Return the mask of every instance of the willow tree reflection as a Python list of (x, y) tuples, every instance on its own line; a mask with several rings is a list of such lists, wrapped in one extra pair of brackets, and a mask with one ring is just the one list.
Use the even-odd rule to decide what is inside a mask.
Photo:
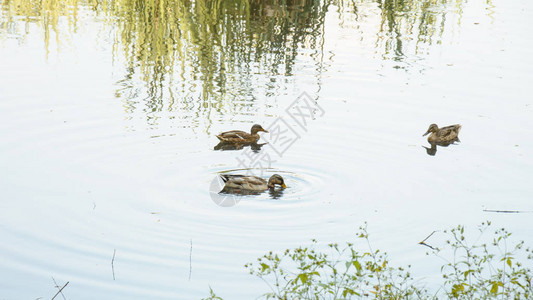
[[(39, 0), (35, 1), (29, 0), (4, 0), (0, 2), (0, 39), (5, 34), (10, 36), (14, 36), (23, 44), (25, 36), (30, 32), (29, 24), (38, 24), (43, 31), (43, 36), (47, 53), (49, 52), (51, 42), (55, 41), (56, 45), (61, 45), (61, 39), (68, 39), (68, 35), (76, 31), (79, 19), (78, 17), (79, 7), (83, 2), (76, 0), (64, 0), (60, 1), (54, 0)], [(65, 23), (69, 26), (60, 26)]]
[[(217, 1), (208, 0), (186, 1), (164, 0), (151, 1), (135, 0), (118, 0), (111, 2), (101, 1), (96, 9), (117, 17), (115, 48), (117, 57), (124, 56), (129, 67), (121, 94), (126, 93), (126, 99), (137, 101), (126, 79), (135, 77), (135, 72), (140, 71), (147, 87), (146, 103), (148, 111), (174, 110), (180, 102), (184, 105), (222, 108), (224, 99), (238, 98), (252, 100), (256, 97), (258, 83), (272, 89), (276, 89), (275, 76), (292, 76), (298, 49), (305, 48), (319, 53), (320, 41), (323, 37), (323, 23), (328, 4), (310, 0), (262, 1), (247, 0)], [(196, 103), (183, 104), (189, 99)]]
[(429, 51), (432, 44), (440, 43), (445, 30), (460, 23), (463, 0), (223, 0), (88, 0), (79, 2), (75, 0), (4, 0), (1, 4), (0, 38), (6, 34), (23, 36), (28, 33), (27, 24), (37, 24), (43, 29), (46, 50), (54, 38), (57, 46), (66, 34), (76, 34), (82, 16), (100, 24), (101, 36), (112, 42), (114, 60), (125, 66), (122, 79), (117, 82), (117, 96), (125, 102), (125, 111), (147, 116), (149, 120), (158, 117), (163, 112), (196, 111), (196, 119), (203, 115), (208, 119), (211, 112), (253, 114), (253, 107), (258, 95), (278, 95), (284, 84), (296, 74), (295, 67), (298, 63), (306, 66), (306, 76), (315, 80), (318, 92), (323, 64), (322, 57), (325, 34), (325, 21), (328, 11), (336, 11), (344, 27), (344, 18), (350, 18), (350, 25), (363, 28), (374, 42), (374, 50), (381, 58), (408, 62)]
[(381, 54), (384, 59), (392, 59), (398, 61), (403, 61), (408, 58), (422, 54), (426, 51), (428, 47), (436, 43), (440, 43), (444, 32), (448, 28), (460, 23), (462, 12), (463, 0), (378, 0), (376, 1), (381, 11), (381, 18), (379, 31), (376, 44), (376, 48), (384, 49)]

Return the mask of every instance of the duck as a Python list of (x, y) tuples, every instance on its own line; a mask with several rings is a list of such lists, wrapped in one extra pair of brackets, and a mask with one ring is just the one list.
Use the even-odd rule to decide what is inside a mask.
[(261, 192), (271, 189), (271, 190), (275, 188), (275, 185), (279, 185), (283, 188), (287, 187), (281, 175), (274, 174), (269, 178), (268, 182), (264, 179), (256, 176), (246, 175), (219, 175), (225, 184), (222, 192), (238, 192), (242, 191)]
[(440, 128), (435, 124), (431, 124), (426, 133), (422, 136), (426, 136), (427, 134), (431, 133), (427, 140), (431, 143), (450, 143), (458, 140), (458, 135), (460, 130), (462, 126), (459, 124), (452, 125)]
[(251, 128), (250, 134), (244, 131), (236, 130), (225, 132), (220, 133), (217, 137), (220, 141), (225, 143), (242, 144), (246, 144), (255, 143), (259, 140), (260, 136), (259, 136), (258, 132), (268, 132), (267, 130), (263, 129), (261, 125), (255, 123)]

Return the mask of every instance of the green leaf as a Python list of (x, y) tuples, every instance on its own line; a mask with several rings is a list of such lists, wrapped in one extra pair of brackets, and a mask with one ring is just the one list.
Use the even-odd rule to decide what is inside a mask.
[(507, 257), (507, 261), (506, 261), (508, 266), (511, 267), (512, 267), (512, 264), (510, 256), (508, 259)]
[(357, 270), (359, 272), (360, 272), (362, 268), (359, 262), (357, 260), (353, 262), (353, 264)]
[(349, 288), (345, 288), (342, 293), (344, 299), (345, 298), (346, 298), (348, 294), (353, 295), (361, 296), (353, 290)]
[(261, 263), (262, 270), (260, 271), (263, 272), (268, 269), (270, 268), (267, 264), (263, 263)]
[(304, 284), (308, 281), (308, 274), (304, 273), (300, 274), (299, 274), (296, 279), (296, 283), (297, 282), (299, 278), (300, 280), (301, 281), (303, 285)]
[(500, 282), (493, 282), (492, 285), (490, 292), (491, 293), (495, 295), (497, 294), (499, 285)]
[(459, 294), (459, 292), (464, 292), (464, 285), (462, 284), (455, 284), (452, 288), (452, 293), (456, 298)]

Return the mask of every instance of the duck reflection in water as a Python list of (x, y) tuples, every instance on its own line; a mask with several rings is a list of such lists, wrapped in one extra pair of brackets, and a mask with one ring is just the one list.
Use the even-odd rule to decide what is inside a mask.
[[(233, 188), (229, 188), (225, 187), (218, 193), (223, 194), (227, 194), (245, 196), (254, 196), (259, 195), (263, 193), (263, 191), (255, 191), (245, 190)], [(273, 199), (279, 199), (283, 196), (284, 190), (284, 188), (272, 188), (267, 190), (270, 198)]]
[(271, 188), (273, 189), (269, 189), (269, 194), (271, 199), (278, 199), (282, 197), (285, 189), (283, 188)]
[(431, 146), (431, 148), (430, 148), (423, 146), (422, 147), (426, 149), (427, 154), (434, 157), (437, 151), (437, 146), (443, 147), (447, 147), (450, 145), (456, 144), (454, 143), (456, 142), (460, 142), (460, 141), (457, 137), (454, 141), (448, 142), (438, 142), (440, 143), (433, 142), (429, 142)]
[(255, 142), (253, 143), (244, 144), (240, 144), (224, 142), (219, 142), (214, 148), (214, 150), (228, 151), (229, 150), (241, 150), (245, 147), (250, 147), (253, 152), (258, 153), (261, 149), (267, 143), (263, 143), (259, 144)]

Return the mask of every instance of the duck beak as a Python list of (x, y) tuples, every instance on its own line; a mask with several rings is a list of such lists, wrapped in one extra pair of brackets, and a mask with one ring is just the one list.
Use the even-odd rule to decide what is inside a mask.
[(283, 188), (287, 188), (287, 187), (284, 182), (281, 186)]
[(270, 132), (264, 129), (260, 130), (267, 133), (268, 133)]
[(425, 136), (430, 133), (429, 129), (425, 134), (422, 135)]

